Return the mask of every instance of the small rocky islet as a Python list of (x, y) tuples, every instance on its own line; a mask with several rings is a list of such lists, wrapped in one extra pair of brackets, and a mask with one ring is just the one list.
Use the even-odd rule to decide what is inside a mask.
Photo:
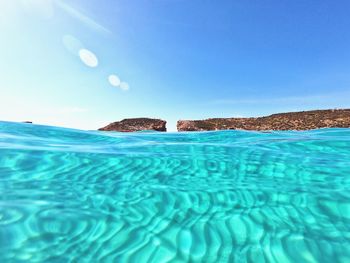
[(112, 131), (127, 132), (144, 131), (148, 131), (148, 130), (164, 132), (166, 131), (166, 121), (160, 119), (142, 118), (130, 118), (128, 119), (124, 119), (120, 121), (114, 122), (104, 127), (99, 129), (101, 131)]
[[(258, 131), (279, 130), (307, 130), (323, 128), (350, 128), (350, 109), (332, 109), (328, 110), (320, 110), (280, 113), (262, 117), (240, 118), (213, 118), (202, 120), (179, 120), (177, 123), (177, 131), (202, 131), (225, 130), (254, 130)], [(159, 131), (166, 131), (166, 121), (160, 119), (144, 118), (134, 118), (130, 119), (125, 119), (121, 121), (112, 123), (100, 129), (102, 131), (108, 131), (131, 132), (148, 130)]]

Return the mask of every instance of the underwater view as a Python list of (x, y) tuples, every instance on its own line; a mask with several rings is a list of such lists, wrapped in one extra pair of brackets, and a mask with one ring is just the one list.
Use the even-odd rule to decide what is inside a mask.
[(85, 131), (22, 123), (0, 122), (0, 262), (279, 262), (350, 262), (350, 129), (323, 129), (299, 132), (286, 131), (282, 132), (227, 131), (170, 133), (148, 132), (130, 133)]

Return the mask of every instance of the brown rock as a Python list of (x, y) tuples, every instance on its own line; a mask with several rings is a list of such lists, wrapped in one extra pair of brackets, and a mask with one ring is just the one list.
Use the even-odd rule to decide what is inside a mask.
[(114, 122), (104, 127), (99, 129), (101, 131), (110, 131), (129, 132), (142, 131), (147, 130), (162, 131), (166, 131), (166, 121), (160, 119), (142, 118), (132, 118), (130, 119), (122, 119), (124, 120), (118, 122)]
[(320, 110), (296, 112), (274, 114), (266, 117), (248, 118), (217, 118), (202, 120), (179, 120), (177, 123), (177, 127), (178, 131), (199, 131), (222, 130), (234, 129), (253, 130), (305, 130), (321, 128), (350, 128), (350, 109), (341, 109), (337, 110), (333, 109), (331, 110)]

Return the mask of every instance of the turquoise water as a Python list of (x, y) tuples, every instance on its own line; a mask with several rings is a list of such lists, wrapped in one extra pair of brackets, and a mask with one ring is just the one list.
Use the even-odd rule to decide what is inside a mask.
[(350, 262), (350, 129), (326, 129), (303, 132), (279, 132), (267, 133), (236, 131), (189, 133), (115, 133), (90, 132), (27, 124), (0, 122), (0, 262), (279, 262)]

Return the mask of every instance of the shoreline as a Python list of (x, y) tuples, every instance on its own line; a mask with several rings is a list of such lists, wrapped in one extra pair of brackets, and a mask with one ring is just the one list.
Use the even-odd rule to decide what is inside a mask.
[[(277, 113), (261, 117), (235, 118), (212, 118), (201, 120), (177, 120), (177, 132), (190, 131), (204, 131), (227, 130), (253, 130), (257, 131), (298, 130), (308, 130), (324, 128), (350, 128), (350, 109), (328, 109), (324, 110), (316, 110), (292, 112)], [(167, 131), (166, 125), (167, 121), (161, 119), (143, 118), (132, 118), (114, 122), (113, 122), (98, 130), (105, 131), (131, 132), (142, 131), (148, 131), (150, 130), (163, 132)]]

